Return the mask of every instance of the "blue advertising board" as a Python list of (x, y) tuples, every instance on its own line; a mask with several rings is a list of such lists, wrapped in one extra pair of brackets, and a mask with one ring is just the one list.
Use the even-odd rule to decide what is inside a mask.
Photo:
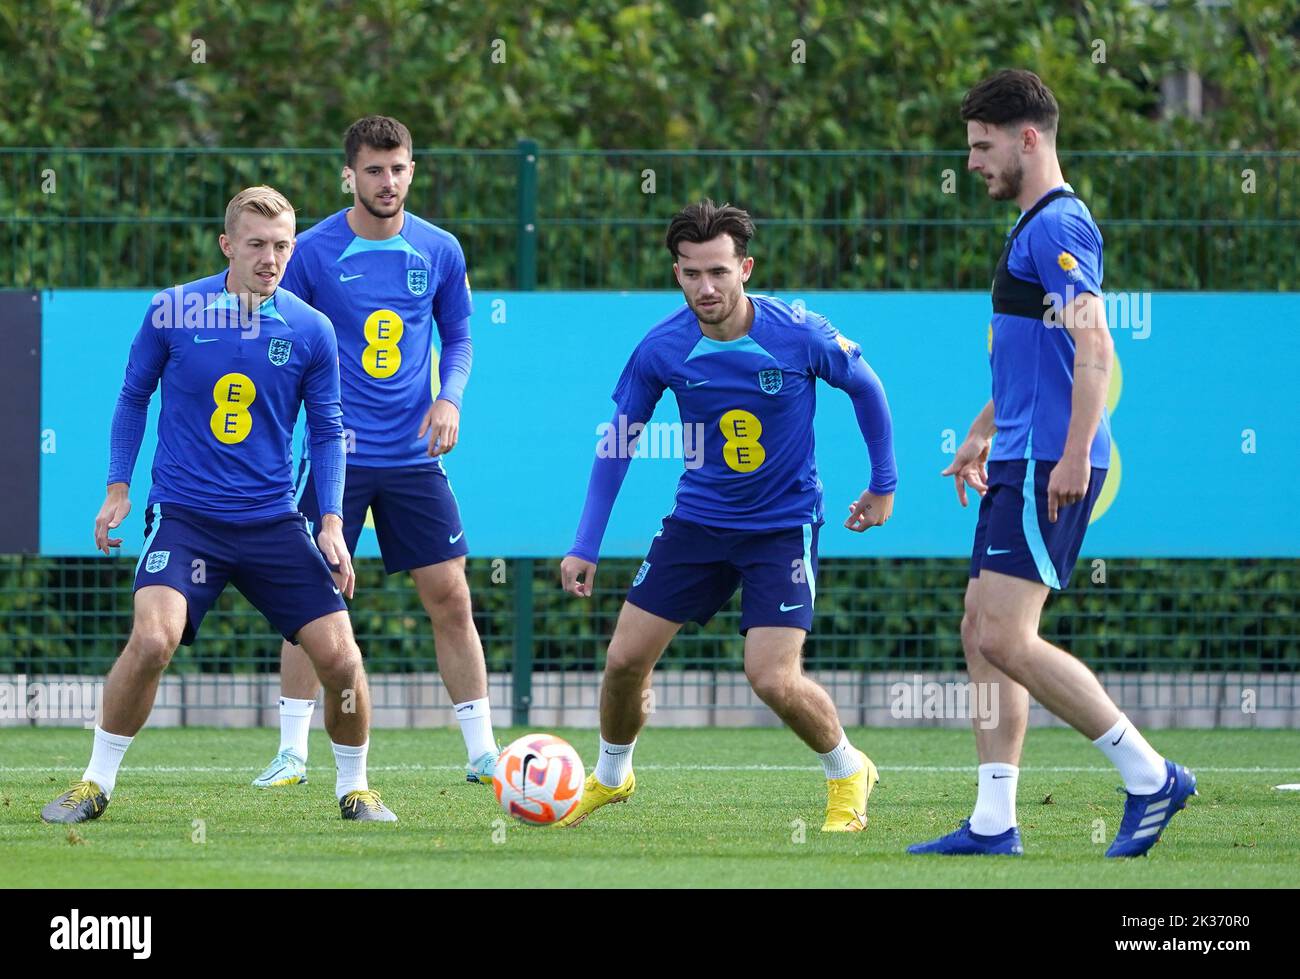
[[(1300, 294), (1158, 293), (1138, 296), (1111, 317), (1118, 362), (1109, 398), (1117, 457), (1084, 547), (1084, 556), (1245, 557), (1300, 556), (1300, 508), (1294, 488), (1293, 462), (1300, 457), (1295, 369), (1300, 359)], [(601, 426), (612, 417), (611, 390), (629, 354), (648, 328), (682, 302), (678, 293), (478, 292), (473, 320), (474, 365), (464, 404), (459, 445), (445, 460), (474, 555), (484, 557), (556, 557), (571, 546)], [(976, 507), (959, 507), (951, 480), (938, 476), (989, 394), (987, 351), (988, 295), (974, 292), (783, 293), (782, 298), (824, 314), (861, 349), (886, 386), (893, 414), (900, 481), (889, 525), (856, 535), (840, 526), (849, 506), (869, 483), (869, 462), (847, 395), (822, 386), (814, 429), (828, 519), (820, 540), (823, 556), (959, 556), (968, 554)], [(104, 496), (110, 422), (129, 346), (149, 301), (150, 292), (60, 290), (43, 295), (40, 541), (43, 554), (92, 554), (92, 523)], [(605, 538), (604, 556), (641, 556), (668, 510), (684, 460), (661, 439), (633, 462)], [(139, 552), (159, 402), (156, 394), (131, 493), (133, 512), (121, 529), (124, 553)], [(654, 422), (677, 421), (672, 395), (661, 400)], [(360, 555), (378, 554), (372, 530), (364, 532)]]

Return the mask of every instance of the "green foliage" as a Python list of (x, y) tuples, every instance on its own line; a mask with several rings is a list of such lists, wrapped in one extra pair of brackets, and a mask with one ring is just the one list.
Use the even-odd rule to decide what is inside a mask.
[[(1300, 259), (1276, 243), (1300, 224), (1295, 148), (1300, 144), (1300, 0), (1241, 0), (1227, 7), (1140, 3), (904, 0), (868, 10), (846, 0), (766, 1), (709, 10), (692, 1), (509, 4), (391, 0), (360, 10), (338, 2), (277, 8), (247, 3), (95, 4), (49, 0), (19, 14), (10, 0), (1, 4), (0, 145), (47, 149), (0, 152), (0, 212), (10, 224), (0, 284), (19, 287), (165, 285), (204, 273), (217, 258), (215, 237), (224, 203), (239, 186), (270, 181), (297, 203), (305, 226), (347, 203), (339, 189), (340, 135), (358, 115), (383, 111), (408, 121), (419, 147), (455, 148), (421, 155), (411, 206), (462, 237), (477, 285), (498, 289), (515, 285), (516, 142), (525, 136), (539, 142), (539, 285), (546, 288), (650, 288), (670, 285), (658, 238), (665, 219), (686, 199), (706, 194), (744, 204), (758, 216), (768, 288), (983, 288), (1010, 210), (989, 205), (981, 186), (963, 174), (965, 134), (957, 110), (963, 91), (992, 70), (1012, 64), (1035, 68), (1059, 95), (1066, 174), (1091, 203), (1108, 241), (1107, 279), (1119, 288), (1292, 289)], [(1163, 113), (1160, 84), (1187, 71), (1198, 71), (1206, 86), (1202, 118)], [(167, 153), (82, 154), (69, 147), (168, 147)], [(641, 191), (644, 170), (656, 170), (656, 193)], [(1242, 193), (1243, 172), (1253, 170), (1259, 189)], [(947, 168), (958, 178), (955, 194), (941, 190)], [(45, 173), (55, 174), (57, 193), (42, 188)], [(644, 149), (590, 154), (602, 146)], [(285, 156), (272, 146), (314, 151)]]
[[(547, 145), (687, 148), (942, 148), (965, 144), (956, 108), (964, 89), (993, 69), (1015, 64), (1034, 69), (1062, 95), (1069, 144), (1081, 148), (1289, 148), (1300, 143), (1296, 0), (1240, 0), (1222, 8), (1181, 0), (1159, 7), (1147, 3), (901, 0), (867, 10), (848, 0), (763, 1), (708, 10), (700, 3), (542, 0), (534, 3), (392, 0), (359, 8), (337, 1), (283, 8), (250, 2), (94, 3), (53, 0), (17, 6), (3, 4), (0, 142), (6, 145), (105, 146), (333, 146), (355, 116), (378, 110), (410, 120), (421, 145), (502, 148), (527, 135)], [(1207, 113), (1201, 121), (1158, 119), (1158, 83), (1176, 71), (1199, 70), (1209, 90)]]

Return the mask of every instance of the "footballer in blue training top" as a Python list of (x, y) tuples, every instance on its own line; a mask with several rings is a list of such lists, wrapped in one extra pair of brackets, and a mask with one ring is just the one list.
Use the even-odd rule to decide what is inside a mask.
[[(369, 510), (387, 572), (410, 572), (431, 621), (439, 674), (447, 689), (467, 746), (466, 780), (487, 785), (496, 762), (483, 651), (473, 619), (464, 568), (468, 544), (442, 458), (458, 441), (460, 409), (472, 359), (469, 319), (472, 309), (465, 259), (455, 236), (404, 209), (415, 166), (410, 133), (397, 119), (368, 115), (352, 125), (344, 136), (345, 178), (353, 185), (354, 203), (299, 235), (283, 284), (329, 317), (338, 335), (338, 357), (348, 461), (342, 508), (348, 551), (354, 552)], [(266, 788), (305, 783), (309, 727), (318, 682), (308, 662), (288, 643), (282, 647), (280, 750), (253, 785)], [(296, 503), (313, 526), (319, 519), (323, 504), (319, 466), (308, 440), (298, 474)], [(438, 395), (433, 395), (435, 359), (438, 364)], [(435, 326), (441, 344), (440, 356), (434, 345)]]
[(1059, 111), (1054, 95), (1032, 71), (1003, 70), (968, 91), (960, 109), (970, 148), (968, 168), (984, 179), (991, 199), (1016, 201), (1022, 211), (1002, 250), (992, 286), (993, 318), (988, 333), (993, 392), (944, 475), (954, 477), (959, 501), (965, 507), (967, 485), (981, 493), (961, 633), (970, 680), (999, 692), (998, 721), (978, 737), (978, 795), (973, 813), (952, 833), (908, 847), (913, 854), (1017, 856), (1024, 853), (1015, 811), (1020, 755), (1027, 727), (1030, 696), (1085, 735), (1118, 769), (1128, 793), (1124, 813), (1107, 857), (1130, 857), (1145, 854), (1196, 787), (1194, 774), (1159, 755), (1124, 715), (1085, 664), (1039, 636), (1041, 612), (1049, 591), (1067, 586), (1110, 463), (1110, 430), (1105, 405), (1114, 354), (1102, 297), (1102, 238), (1087, 207), (1064, 179), (1055, 150)]
[[(353, 574), (341, 519), (344, 469), (336, 337), (328, 318), (279, 285), (293, 248), (294, 210), (273, 187), (248, 188), (230, 200), (220, 241), (228, 269), (154, 295), (130, 351), (124, 384), (113, 416), (107, 498), (95, 523), (96, 545), (106, 553), (122, 541), (108, 536), (130, 512), (129, 485), (145, 430), (149, 401), (161, 383), (162, 397), (143, 548), (136, 569), (132, 634), (105, 683), (102, 717), (95, 731), (91, 759), (81, 779), (42, 810), (46, 822), (75, 823), (98, 817), (111, 799), (122, 757), (151, 711), (160, 677), (177, 645), (193, 643), (206, 612), (230, 582), (311, 662), (319, 663), (330, 709), (325, 713), (336, 762), (336, 795), (344, 819), (389, 822), (397, 820), (366, 782), (369, 705), (364, 671), (343, 600), (353, 589)], [(316, 544), (295, 505), (291, 475), (291, 437), (303, 405), (318, 471), (323, 513)]]
[[(677, 630), (688, 620), (704, 624), (741, 588), (746, 672), (757, 694), (819, 755), (829, 784), (825, 831), (864, 830), (867, 800), (877, 776), (871, 759), (848, 743), (831, 698), (800, 669), (802, 644), (813, 621), (819, 528), (824, 521), (822, 491), (814, 456), (813, 420), (818, 378), (849, 393), (871, 464), (871, 485), (852, 505), (845, 525), (858, 532), (884, 523), (890, 515), (896, 479), (890, 414), (882, 386), (854, 344), (818, 314), (743, 290), (755, 263), (747, 251), (754, 227), (746, 211), (706, 200), (681, 210), (670, 224), (666, 242), (686, 303), (655, 326), (635, 348), (615, 388), (611, 433), (639, 433), (665, 391), (673, 391), (684, 427), (683, 442), (702, 448), (702, 456), (686, 466), (673, 505), (632, 583), (610, 645), (602, 689), (600, 756), (579, 805), (560, 825), (576, 826), (598, 807), (628, 798), (636, 786), (630, 758), (644, 716), (642, 694), (654, 665)], [(575, 542), (561, 566), (564, 587), (573, 594), (589, 597), (608, 517), (635, 448), (634, 438), (598, 449)]]

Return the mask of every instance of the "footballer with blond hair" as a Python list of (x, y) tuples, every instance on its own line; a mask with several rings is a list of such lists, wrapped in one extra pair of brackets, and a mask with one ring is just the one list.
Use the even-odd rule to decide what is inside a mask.
[[(45, 822), (80, 823), (101, 816), (113, 795), (122, 758), (152, 710), (160, 679), (178, 645), (193, 644), (205, 615), (228, 584), (233, 584), (286, 639), (300, 646), (325, 685), (325, 719), (336, 761), (336, 796), (344, 820), (397, 821), (366, 781), (370, 707), (366, 677), (343, 598), (353, 591), (354, 577), (342, 517), (344, 451), (336, 337), (328, 318), (279, 285), (294, 247), (295, 214), (287, 199), (271, 187), (245, 188), (229, 202), (219, 243), (228, 268), (155, 295), (131, 346), (123, 386), (113, 414), (107, 496), (95, 522), (95, 545), (106, 553), (123, 542), (109, 535), (130, 512), (129, 490), (153, 392), (161, 385), (162, 393), (144, 543), (135, 572), (133, 623), (130, 637), (107, 677), (89, 763), (80, 779), (41, 810)], [(303, 405), (316, 465), (323, 516), (314, 542), (293, 498), (291, 436)]]

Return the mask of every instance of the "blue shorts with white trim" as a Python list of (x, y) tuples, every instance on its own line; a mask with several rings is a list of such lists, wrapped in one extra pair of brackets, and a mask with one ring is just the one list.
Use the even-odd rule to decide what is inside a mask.
[(1086, 496), (1079, 502), (1059, 508), (1055, 524), (1048, 521), (1048, 488), (1051, 472), (1057, 462), (1031, 459), (995, 461), (988, 463), (988, 490), (981, 502), (975, 534), (969, 577), (976, 578), (985, 570), (1043, 583), (1054, 589), (1062, 589), (1067, 586), (1079, 554), (1093, 509), (1107, 475), (1107, 469), (1092, 468)]
[[(354, 554), (369, 509), (372, 513), (380, 550), (388, 575), (436, 564), (469, 554), (457, 502), (443, 468), (436, 461), (416, 466), (383, 468), (347, 465), (343, 505), (344, 538), (350, 554)], [(318, 529), (320, 517), (319, 505), (309, 458), (303, 458), (296, 486), (297, 506), (312, 528)]]
[(300, 628), (316, 619), (347, 608), (323, 557), (309, 534), (302, 514), (292, 512), (259, 520), (240, 522), (223, 520), (193, 509), (168, 503), (154, 503), (147, 512), (144, 543), (136, 570), (134, 590), (156, 585), (172, 587), (187, 598), (187, 620), (181, 640), (182, 645), (192, 645), (204, 617), (228, 583), (233, 584), (285, 638), (293, 642)]
[(745, 634), (750, 628), (778, 626), (811, 630), (816, 587), (818, 523), (761, 532), (707, 526), (667, 516), (629, 590), (627, 602), (671, 622), (693, 621), (705, 625), (729, 600), (743, 582), (740, 633)]

